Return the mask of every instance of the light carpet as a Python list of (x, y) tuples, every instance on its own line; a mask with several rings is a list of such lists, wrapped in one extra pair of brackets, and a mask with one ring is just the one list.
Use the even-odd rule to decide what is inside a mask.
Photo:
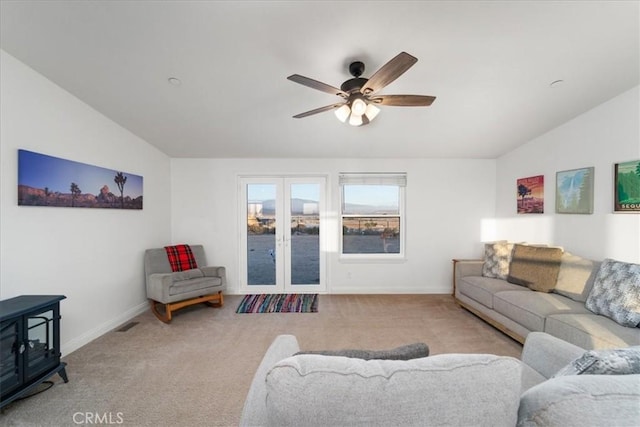
[[(234, 313), (243, 296), (229, 294), (222, 309), (198, 305), (177, 311), (171, 324), (163, 324), (149, 311), (130, 320), (138, 324), (123, 332), (109, 332), (65, 357), (69, 382), (65, 384), (58, 376), (51, 377), (55, 383), (52, 388), (31, 398), (8, 405), (0, 416), (0, 426), (73, 426), (88, 416), (109, 416), (123, 426), (238, 426), (245, 398), (254, 373), (265, 351), (278, 334), (296, 335), (303, 350), (324, 350), (348, 348), (387, 349), (415, 342), (428, 343), (432, 355), (443, 353), (489, 353), (519, 357), (522, 346), (458, 306), (450, 295), (320, 295), (322, 310), (311, 316), (293, 316), (287, 313), (275, 313), (259, 317)], [(65, 315), (62, 311), (62, 327), (64, 331)]]

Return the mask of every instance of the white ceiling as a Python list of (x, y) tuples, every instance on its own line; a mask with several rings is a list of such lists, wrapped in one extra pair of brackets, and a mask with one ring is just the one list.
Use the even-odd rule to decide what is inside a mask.
[[(640, 79), (640, 2), (636, 1), (446, 1), (38, 1), (1, 1), (1, 48), (172, 157), (382, 158), (429, 157), (495, 158), (636, 85)], [(403, 50), (418, 58), (417, 64), (379, 93), (432, 95), (438, 97), (431, 107), (385, 107), (371, 124), (358, 128), (340, 123), (330, 111), (298, 120), (291, 116), (341, 100), (337, 97), (286, 80), (294, 72), (336, 86), (351, 77), (346, 67), (355, 59), (366, 63), (365, 78)], [(180, 87), (168, 83), (169, 76), (181, 79)], [(560, 87), (550, 88), (551, 81), (565, 80)]]

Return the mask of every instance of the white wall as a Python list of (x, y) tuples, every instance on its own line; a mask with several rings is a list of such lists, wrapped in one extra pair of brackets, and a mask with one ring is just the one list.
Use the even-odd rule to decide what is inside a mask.
[[(0, 299), (24, 294), (65, 294), (68, 298), (62, 302), (62, 351), (68, 353), (146, 309), (142, 265), (143, 249), (171, 243), (190, 242), (204, 244), (210, 261), (228, 267), (230, 293), (238, 292), (239, 250), (238, 176), (245, 174), (283, 175), (296, 174), (325, 174), (328, 178), (329, 208), (336, 216), (339, 208), (338, 172), (378, 171), (408, 172), (406, 261), (401, 263), (342, 263), (335, 252), (328, 254), (327, 288), (334, 293), (445, 293), (451, 290), (451, 259), (480, 257), (483, 241), (498, 239), (558, 244), (575, 253), (598, 259), (608, 257), (635, 262), (640, 261), (640, 214), (612, 214), (613, 163), (640, 158), (639, 88), (633, 89), (588, 112), (496, 160), (390, 159), (172, 159), (100, 114), (9, 55), (1, 51), (0, 164)], [(20, 148), (144, 176), (144, 207), (142, 211), (17, 206), (17, 152)], [(593, 215), (554, 215), (556, 171), (595, 166), (595, 203)], [(540, 174), (545, 175), (545, 215), (516, 215), (515, 179)], [(340, 233), (334, 224), (333, 239)]]
[[(147, 308), (144, 288), (143, 263), (143, 249), (164, 244), (170, 238), (170, 161), (167, 156), (100, 114), (3, 51), (0, 58), (1, 69), (0, 208), (0, 298), (5, 299), (24, 294), (64, 294), (68, 298), (61, 302), (62, 325), (61, 342), (63, 354), (67, 354)], [(18, 148), (144, 176), (144, 210), (122, 210), (17, 206), (17, 152)]]
[[(466, 258), (480, 255), (483, 219), (494, 217), (495, 160), (394, 159), (367, 160), (355, 159), (172, 159), (172, 243), (191, 242), (204, 244), (209, 263), (227, 266), (230, 293), (238, 293), (239, 257), (239, 233), (238, 176), (245, 174), (283, 175), (296, 174), (323, 174), (328, 176), (327, 186), (329, 191), (328, 206), (332, 216), (338, 214), (340, 205), (337, 178), (339, 172), (408, 172), (406, 216), (407, 226), (406, 261), (399, 263), (342, 263), (336, 252), (329, 253), (327, 260), (327, 276), (328, 290), (333, 293), (446, 293), (451, 291), (452, 258)], [(335, 242), (339, 234), (336, 221), (328, 237)]]
[[(636, 263), (640, 262), (640, 214), (613, 213), (614, 194), (613, 177), (613, 167), (615, 163), (640, 159), (640, 88), (636, 87), (591, 110), (498, 159), (497, 164), (497, 203), (496, 238), (560, 245), (570, 252), (595, 259), (611, 258)], [(559, 171), (595, 166), (594, 199), (594, 212), (590, 215), (555, 214), (555, 173)], [(545, 214), (516, 215), (516, 179), (544, 174), (545, 184)]]

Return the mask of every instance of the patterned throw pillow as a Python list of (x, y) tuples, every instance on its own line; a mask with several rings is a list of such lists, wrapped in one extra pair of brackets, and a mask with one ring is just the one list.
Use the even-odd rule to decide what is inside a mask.
[(514, 244), (506, 241), (499, 241), (497, 242), (489, 243), (485, 244), (485, 248), (484, 261), (482, 271), (482, 276), (487, 277), (506, 280), (509, 273), (509, 266), (511, 261)]
[(640, 374), (640, 345), (628, 348), (600, 350), (591, 350), (586, 352), (580, 357), (574, 360), (568, 365), (556, 373), (554, 377), (570, 375), (617, 375)]
[(623, 326), (640, 327), (640, 264), (636, 264), (617, 261), (610, 259), (605, 259), (599, 269), (592, 289), (585, 304), (586, 308), (596, 314), (600, 314), (610, 318)]

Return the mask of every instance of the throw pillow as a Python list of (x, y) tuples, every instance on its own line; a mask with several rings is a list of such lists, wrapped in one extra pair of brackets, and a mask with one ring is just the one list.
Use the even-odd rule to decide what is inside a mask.
[(583, 258), (565, 251), (561, 258), (561, 264), (556, 285), (554, 289), (554, 292), (569, 298), (575, 301), (585, 302), (593, 286), (594, 280), (600, 266), (601, 262)]
[(623, 326), (632, 327), (640, 327), (640, 264), (622, 262), (611, 259), (605, 259), (599, 269), (592, 289), (585, 304), (586, 308), (596, 314), (600, 314), (610, 318)]
[(306, 351), (300, 351), (294, 355), (307, 354), (311, 354), (331, 356), (338, 356), (368, 360), (408, 360), (426, 357), (429, 355), (429, 347), (424, 343), (415, 343), (388, 350), (366, 350), (354, 349), (332, 350)]
[(509, 265), (511, 261), (512, 252), (514, 245), (506, 241), (499, 241), (497, 242), (489, 243), (485, 244), (484, 263), (483, 262), (482, 275), (485, 277), (495, 278), (505, 280), (509, 273)]
[(168, 259), (169, 263), (173, 272), (177, 272), (181, 271), (194, 269), (198, 268), (195, 257), (189, 245), (183, 244), (178, 245), (168, 246), (164, 246)]
[(628, 348), (600, 350), (591, 350), (586, 352), (580, 357), (574, 360), (555, 374), (554, 377), (570, 375), (617, 375), (640, 374), (640, 345)]
[(550, 292), (554, 289), (557, 281), (563, 249), (555, 247), (545, 247), (516, 244), (514, 248), (507, 281), (519, 285), (526, 286), (535, 291)]

